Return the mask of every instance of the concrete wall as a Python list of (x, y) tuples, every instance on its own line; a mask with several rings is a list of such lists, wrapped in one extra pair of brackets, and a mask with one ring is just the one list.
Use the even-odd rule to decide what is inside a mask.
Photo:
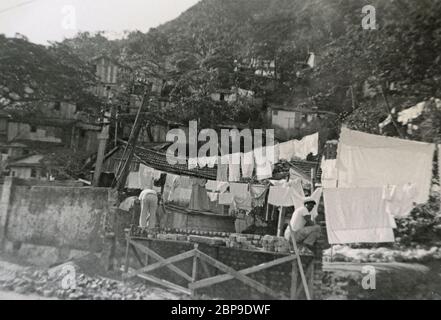
[(49, 186), (37, 185), (32, 186), (21, 184), (18, 179), (7, 177), (2, 189), (0, 212), (0, 238), (3, 244), (9, 242), (78, 250), (98, 252), (103, 249), (104, 221), (111, 205), (114, 201), (110, 189), (102, 188)]

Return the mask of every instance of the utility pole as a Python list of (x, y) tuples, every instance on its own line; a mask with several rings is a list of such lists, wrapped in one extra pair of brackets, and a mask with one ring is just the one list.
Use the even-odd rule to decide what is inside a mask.
[(93, 179), (93, 184), (94, 188), (99, 186), (99, 181), (102, 169), (102, 165), (104, 160), (105, 151), (107, 143), (107, 141), (109, 137), (109, 126), (108, 124), (104, 124), (102, 130), (100, 134), (98, 134), (98, 139), (99, 143), (98, 150)]
[(132, 130), (122, 158), (123, 163), (118, 168), (114, 183), (111, 187), (116, 187), (117, 190), (120, 191), (124, 189), (126, 181), (129, 171), (130, 167), (133, 157), (138, 137), (142, 127), (142, 113), (144, 108), (148, 105), (150, 98), (150, 94), (151, 88), (147, 85), (141, 104), (138, 110)]

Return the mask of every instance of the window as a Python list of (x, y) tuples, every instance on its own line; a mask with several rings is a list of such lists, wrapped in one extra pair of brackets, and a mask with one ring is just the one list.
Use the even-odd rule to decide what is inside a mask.
[(81, 130), (80, 133), (81, 138), (84, 138), (86, 135), (86, 131), (85, 130)]
[(37, 126), (33, 125), (31, 125), (30, 130), (30, 132), (34, 133), (37, 132)]
[(56, 102), (54, 106), (54, 110), (56, 111), (60, 111), (61, 107), (61, 103), (60, 102)]
[(11, 171), (12, 178), (13, 177), (17, 176), (16, 175), (16, 172), (15, 171)]
[(278, 110), (274, 110), (273, 113), (274, 116), (278, 116)]
[(36, 169), (32, 168), (31, 171), (31, 176), (32, 178), (36, 178), (37, 177), (37, 173)]
[(220, 93), (220, 101), (225, 101), (225, 94), (224, 93)]

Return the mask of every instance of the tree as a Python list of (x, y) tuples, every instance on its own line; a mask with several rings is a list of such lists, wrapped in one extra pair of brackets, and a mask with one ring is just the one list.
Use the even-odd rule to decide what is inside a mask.
[(21, 109), (27, 111), (35, 110), (37, 103), (59, 101), (72, 101), (80, 104), (95, 105), (100, 102), (91, 94), (90, 89), (95, 83), (94, 70), (80, 59), (68, 46), (58, 43), (53, 44), (48, 47), (31, 43), (21, 38), (10, 38), (0, 35), (0, 107), (14, 110)]

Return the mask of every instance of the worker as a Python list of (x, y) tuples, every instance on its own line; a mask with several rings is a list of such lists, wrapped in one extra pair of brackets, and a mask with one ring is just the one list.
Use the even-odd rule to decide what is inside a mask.
[(285, 239), (291, 242), (289, 225), (294, 233), (294, 237), (297, 243), (298, 243), (302, 250), (311, 251), (310, 253), (314, 251), (314, 245), (316, 241), (319, 237), (321, 232), (320, 226), (316, 225), (311, 213), (314, 208), (316, 204), (315, 200), (307, 196), (304, 201), (304, 206), (300, 207), (295, 210), (285, 231)]
[(145, 189), (139, 194), (139, 199), (141, 207), (141, 211), (139, 223), (140, 227), (145, 228), (155, 228), (157, 223), (157, 218), (156, 213), (158, 206), (158, 195), (156, 191), (151, 189)]

